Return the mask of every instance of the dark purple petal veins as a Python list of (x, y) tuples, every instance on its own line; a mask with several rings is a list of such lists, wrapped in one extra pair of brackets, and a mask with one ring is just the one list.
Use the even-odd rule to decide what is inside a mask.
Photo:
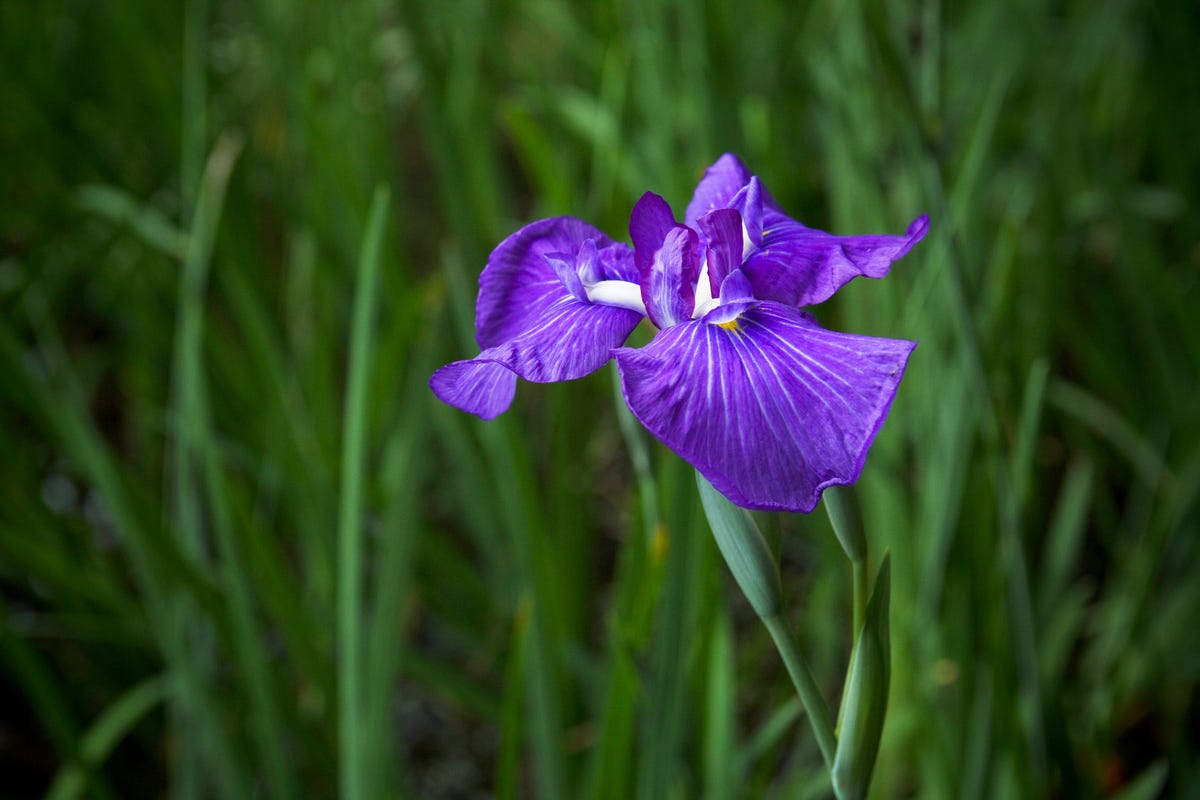
[(858, 276), (880, 278), (887, 274), (893, 262), (904, 256), (927, 232), (929, 225), (928, 216), (922, 216), (913, 221), (904, 235), (837, 236), (807, 227), (777, 211), (768, 209), (764, 214), (761, 247), (747, 255), (742, 267), (753, 285), (756, 297), (798, 307), (814, 305), (827, 299), (846, 283)]
[(824, 487), (854, 482), (861, 472), (868, 449), (887, 414), (914, 343), (834, 333), (820, 328), (804, 313), (775, 303), (763, 303), (720, 325), (695, 320), (662, 330), (646, 348), (615, 350), (625, 398), (633, 413), (652, 433), (693, 466), (732, 501), (747, 508), (809, 512), (814, 508)]
[(557, 301), (573, 295), (547, 256), (556, 255), (560, 258), (577, 254), (585, 241), (591, 240), (597, 250), (596, 257), (602, 269), (623, 280), (637, 281), (637, 274), (630, 247), (615, 242), (598, 229), (574, 217), (556, 217), (535, 222), (516, 231), (493, 250), (480, 277), (476, 311), (477, 341), (482, 349), (496, 346), (519, 335), (537, 319), (541, 313)]

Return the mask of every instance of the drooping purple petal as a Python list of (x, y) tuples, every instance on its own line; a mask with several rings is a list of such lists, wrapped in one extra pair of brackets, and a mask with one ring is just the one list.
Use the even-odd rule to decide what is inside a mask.
[(493, 250), (480, 277), (476, 311), (477, 340), (481, 348), (487, 349), (517, 336), (545, 310), (558, 300), (572, 295), (546, 257), (553, 254), (560, 258), (576, 254), (584, 242), (591, 239), (597, 249), (596, 262), (609, 278), (637, 282), (638, 275), (629, 246), (615, 242), (598, 229), (574, 217), (556, 217), (535, 222), (516, 231)]
[[(533, 382), (544, 383), (575, 379), (587, 375), (604, 365), (610, 358), (611, 350), (623, 344), (643, 316), (637, 312), (628, 309), (583, 302), (568, 296), (556, 301), (540, 315), (534, 323), (519, 336), (483, 351), (474, 359), (451, 363), (434, 373), (429, 384), (437, 396), (445, 402), (488, 419), (494, 418), (512, 403), (516, 375)], [(513, 375), (511, 381), (499, 374), (496, 369)]]
[[(653, 323), (660, 328), (677, 324), (690, 318), (695, 305), (695, 285), (699, 275), (702, 259), (700, 253), (699, 238), (693, 229), (678, 225), (669, 229), (653, 259), (642, 273), (641, 282), (641, 293), (648, 315)], [(643, 250), (638, 246), (637, 254)]]
[(810, 512), (825, 487), (853, 482), (859, 476), (869, 448), (888, 411), (914, 343), (841, 334), (822, 329), (804, 313), (770, 301), (748, 310), (727, 326), (692, 321), (662, 330), (646, 348), (615, 350), (625, 398), (633, 413), (653, 434), (692, 465), (733, 502), (748, 508)]
[(623, 308), (581, 302), (568, 298), (555, 303), (540, 316), (536, 323), (516, 338), (483, 352), (480, 357), (499, 361), (526, 380), (542, 383), (570, 380), (587, 375), (604, 365), (611, 356), (611, 349), (621, 346), (643, 317), (638, 312)]
[(502, 364), (494, 361), (481, 360), (477, 359), (452, 362), (434, 372), (428, 384), (439, 399), (448, 404), (486, 420), (493, 419), (508, 409), (514, 399), (517, 375)]
[(739, 268), (742, 262), (743, 239), (742, 220), (741, 215), (733, 209), (717, 209), (701, 217), (696, 223), (696, 228), (704, 235), (707, 255), (708, 276), (713, 297), (719, 294), (721, 284), (730, 273)]
[(912, 222), (904, 235), (837, 236), (804, 226), (775, 209), (764, 210), (762, 240), (758, 249), (747, 254), (743, 267), (754, 288), (756, 297), (798, 307), (813, 305), (824, 301), (850, 280), (859, 276), (879, 278), (887, 274), (892, 263), (906, 254), (928, 232), (929, 218), (923, 215)]

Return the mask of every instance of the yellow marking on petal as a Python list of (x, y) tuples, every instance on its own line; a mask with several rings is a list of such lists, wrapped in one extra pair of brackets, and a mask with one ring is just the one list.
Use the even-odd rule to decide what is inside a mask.
[(728, 321), (716, 323), (718, 327), (735, 332), (735, 333), (740, 331), (737, 318), (735, 318)]

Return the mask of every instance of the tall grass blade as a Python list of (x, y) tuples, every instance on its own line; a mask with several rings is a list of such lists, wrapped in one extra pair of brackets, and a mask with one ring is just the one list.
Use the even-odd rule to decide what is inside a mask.
[(364, 480), (368, 408), (366, 391), (374, 340), (373, 323), (389, 192), (381, 185), (374, 194), (361, 248), (352, 316), (344, 411), (337, 539), (338, 723), (338, 765), (340, 796), (345, 800), (365, 800), (369, 776), (365, 775), (364, 710), (362, 651), (363, 601), (362, 597)]

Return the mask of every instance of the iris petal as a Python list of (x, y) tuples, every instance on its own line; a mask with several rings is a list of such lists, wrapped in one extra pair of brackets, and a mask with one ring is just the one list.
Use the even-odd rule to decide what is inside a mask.
[[(648, 315), (653, 323), (660, 328), (676, 324), (690, 318), (695, 304), (695, 287), (701, 267), (699, 239), (695, 231), (685, 226), (674, 226), (668, 230), (652, 260), (643, 272), (641, 279), (641, 293)], [(636, 251), (639, 258), (643, 250), (640, 245)]]
[(731, 207), (737, 210), (742, 218), (745, 241), (744, 252), (748, 252), (753, 248), (758, 248), (762, 244), (764, 209), (764, 192), (757, 177), (751, 177), (750, 182), (737, 193), (730, 202)]
[(487, 419), (497, 416), (509, 407), (513, 398), (516, 376), (535, 382), (543, 383), (575, 379), (595, 371), (609, 360), (611, 350), (623, 344), (643, 316), (630, 309), (588, 303), (567, 295), (551, 303), (526, 330), (516, 337), (484, 351), (474, 359), (452, 363), (436, 371), (429, 382), (432, 390), (444, 402)]
[(580, 267), (585, 264), (594, 264), (595, 246), (591, 246), (591, 261), (585, 260), (586, 255), (585, 250), (592, 242), (588, 240), (581, 248), (578, 256), (564, 253), (546, 254), (546, 259), (563, 285), (572, 296), (579, 300), (587, 300), (587, 292), (580, 274)]
[(448, 404), (486, 420), (493, 419), (508, 409), (514, 399), (517, 375), (501, 363), (477, 359), (452, 362), (437, 370), (430, 379), (430, 387), (438, 398)]
[(759, 249), (747, 255), (742, 267), (754, 288), (756, 297), (798, 307), (817, 304), (829, 298), (843, 285), (858, 276), (880, 278), (887, 274), (893, 261), (902, 257), (927, 233), (929, 218), (923, 215), (912, 222), (904, 235), (837, 236), (807, 227), (774, 209), (768, 209), (764, 211), (762, 240)]
[(493, 250), (480, 277), (476, 311), (477, 340), (481, 348), (487, 349), (519, 335), (537, 319), (542, 312), (561, 299), (571, 296), (571, 292), (559, 277), (547, 256), (554, 255), (560, 258), (576, 254), (584, 242), (591, 239), (597, 249), (595, 265), (607, 278), (637, 282), (638, 276), (631, 249), (626, 245), (615, 242), (594, 226), (573, 217), (557, 217), (538, 221), (517, 230)]
[(720, 287), (727, 275), (739, 268), (742, 262), (743, 242), (743, 232), (742, 217), (735, 209), (716, 209), (697, 220), (696, 227), (704, 236), (706, 240), (708, 275), (711, 285), (712, 296), (717, 296), (721, 291)]
[(644, 275), (650, 268), (656, 253), (662, 246), (667, 235), (676, 225), (670, 206), (664, 198), (652, 192), (646, 192), (635, 205), (631, 212), (629, 230), (635, 253), (635, 265), (640, 275)]
[[(713, 165), (709, 167), (695, 189), (693, 197), (686, 210), (685, 223), (692, 226), (704, 215), (716, 209), (732, 207), (735, 196), (750, 182), (752, 175), (740, 160), (735, 155), (727, 153), (720, 157)], [(772, 203), (768, 195), (763, 198), (768, 204)]]
[(706, 215), (717, 209), (734, 208), (742, 214), (747, 240), (743, 267), (759, 299), (778, 301), (798, 308), (823, 302), (851, 279), (861, 276), (880, 278), (888, 272), (892, 263), (905, 255), (927, 233), (929, 222), (925, 215), (911, 222), (904, 235), (837, 236), (807, 227), (787, 216), (766, 190), (736, 156), (727, 153), (710, 166), (696, 188), (685, 217), (687, 225), (695, 225)]
[(744, 302), (753, 300), (753, 288), (745, 274), (739, 269), (735, 269), (725, 278), (720, 287), (720, 297), (723, 304), (738, 302)]
[(746, 311), (729, 326), (693, 321), (663, 329), (646, 348), (615, 350), (624, 396), (631, 410), (652, 433), (702, 473), (720, 491), (740, 506), (765, 510), (812, 511), (827, 485), (852, 483), (861, 473), (866, 454), (888, 411), (914, 343), (834, 333), (820, 328), (805, 313), (768, 301)]

